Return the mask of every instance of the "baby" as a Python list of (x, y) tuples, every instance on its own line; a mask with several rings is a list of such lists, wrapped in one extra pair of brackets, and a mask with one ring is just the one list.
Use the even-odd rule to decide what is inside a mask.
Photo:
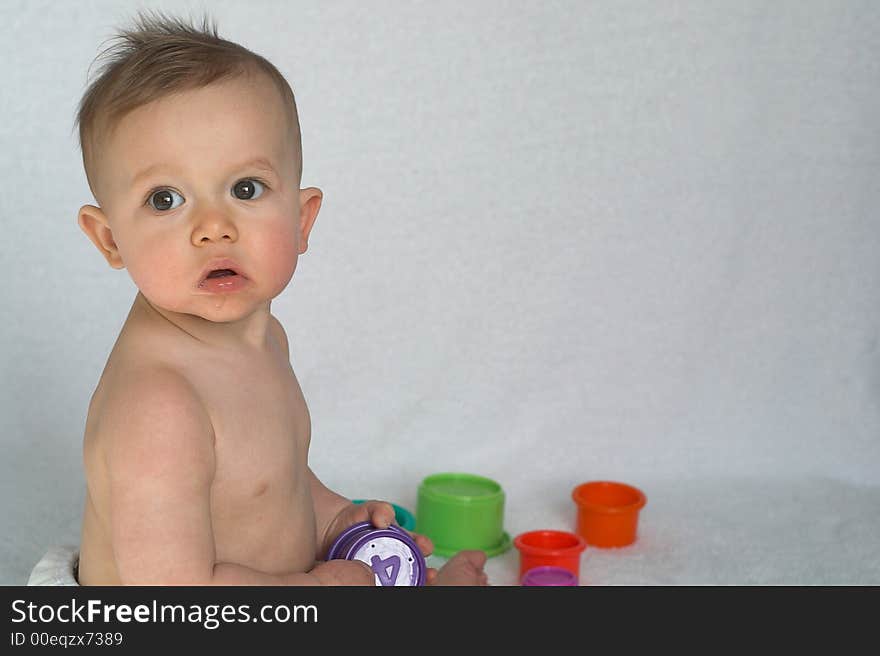
[[(82, 98), (77, 118), (86, 176), (97, 204), (80, 208), (77, 223), (114, 269), (126, 268), (139, 289), (90, 402), (83, 449), (87, 491), (82, 527), (78, 576), (82, 585), (375, 585), (374, 573), (362, 561), (322, 560), (334, 538), (352, 524), (366, 520), (385, 528), (395, 519), (392, 505), (377, 500), (358, 505), (325, 487), (309, 467), (310, 419), (305, 399), (289, 362), (288, 340), (281, 324), (271, 313), (271, 302), (289, 284), (322, 204), (320, 189), (300, 188), (302, 165), (300, 128), (293, 93), (280, 72), (270, 62), (238, 45), (219, 38), (206, 19), (201, 29), (162, 15), (140, 15), (134, 28), (122, 32), (107, 64)], [(485, 553), (465, 550), (428, 575), (428, 584), (486, 585)], [(433, 547), (427, 536), (412, 536), (426, 556)]]

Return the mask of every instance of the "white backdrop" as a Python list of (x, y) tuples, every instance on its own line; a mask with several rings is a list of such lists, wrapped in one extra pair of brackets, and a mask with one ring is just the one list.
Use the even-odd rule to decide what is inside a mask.
[[(383, 497), (413, 510), (421, 478), (441, 470), (475, 473), (496, 479), (507, 492), (507, 532), (573, 527), (572, 487), (585, 480), (617, 479), (639, 486), (648, 496), (637, 545), (619, 552), (586, 550), (582, 583), (880, 583), (880, 216), (880, 5), (872, 2), (282, 2), (208, 2), (221, 34), (271, 59), (288, 78), (297, 96), (304, 146), (303, 185), (323, 188), (326, 200), (292, 285), (272, 304), (291, 339), (291, 359), (311, 409), (313, 427), (312, 466), (325, 483), (351, 497)], [(135, 292), (126, 272), (111, 270), (76, 226), (76, 209), (91, 202), (72, 125), (89, 66), (106, 40), (142, 6), (197, 17), (206, 3), (93, 0), (74, 3), (0, 0), (2, 83), (0, 110), (2, 303), (0, 405), (0, 584), (21, 584), (49, 544), (77, 543), (83, 494), (81, 441), (88, 402)], [(518, 555), (513, 551), (489, 561), (493, 583), (514, 584)]]

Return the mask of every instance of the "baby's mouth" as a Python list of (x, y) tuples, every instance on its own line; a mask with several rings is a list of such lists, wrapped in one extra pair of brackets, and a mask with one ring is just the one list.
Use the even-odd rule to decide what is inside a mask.
[(229, 276), (237, 276), (238, 274), (234, 271), (230, 269), (215, 269), (210, 272), (206, 277), (206, 279), (217, 278)]
[(215, 291), (226, 291), (242, 289), (249, 281), (248, 277), (243, 273), (237, 261), (229, 258), (217, 258), (206, 263), (206, 267), (202, 271), (200, 280), (197, 286), (200, 289)]

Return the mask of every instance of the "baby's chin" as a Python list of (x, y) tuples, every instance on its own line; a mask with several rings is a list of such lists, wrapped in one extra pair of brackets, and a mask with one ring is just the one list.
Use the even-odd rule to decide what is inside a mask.
[(269, 314), (271, 299), (249, 299), (244, 302), (229, 295), (211, 297), (199, 305), (203, 307), (193, 308), (191, 315), (215, 323), (235, 323), (261, 313)]
[(225, 293), (215, 294), (195, 293), (185, 298), (171, 298), (161, 295), (153, 295), (141, 289), (141, 293), (153, 308), (172, 319), (176, 316), (183, 318), (200, 319), (214, 323), (234, 323), (250, 317), (261, 312), (269, 313), (272, 298), (265, 298), (261, 295), (237, 293)]

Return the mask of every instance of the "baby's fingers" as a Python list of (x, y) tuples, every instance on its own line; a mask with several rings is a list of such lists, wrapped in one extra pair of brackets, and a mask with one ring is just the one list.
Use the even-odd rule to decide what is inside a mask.
[(425, 558), (433, 553), (434, 546), (431, 540), (427, 536), (409, 531), (407, 529), (407, 532), (414, 540)]
[(377, 528), (387, 528), (395, 521), (395, 512), (393, 507), (390, 503), (379, 501), (367, 501), (362, 505), (367, 509), (370, 522)]

